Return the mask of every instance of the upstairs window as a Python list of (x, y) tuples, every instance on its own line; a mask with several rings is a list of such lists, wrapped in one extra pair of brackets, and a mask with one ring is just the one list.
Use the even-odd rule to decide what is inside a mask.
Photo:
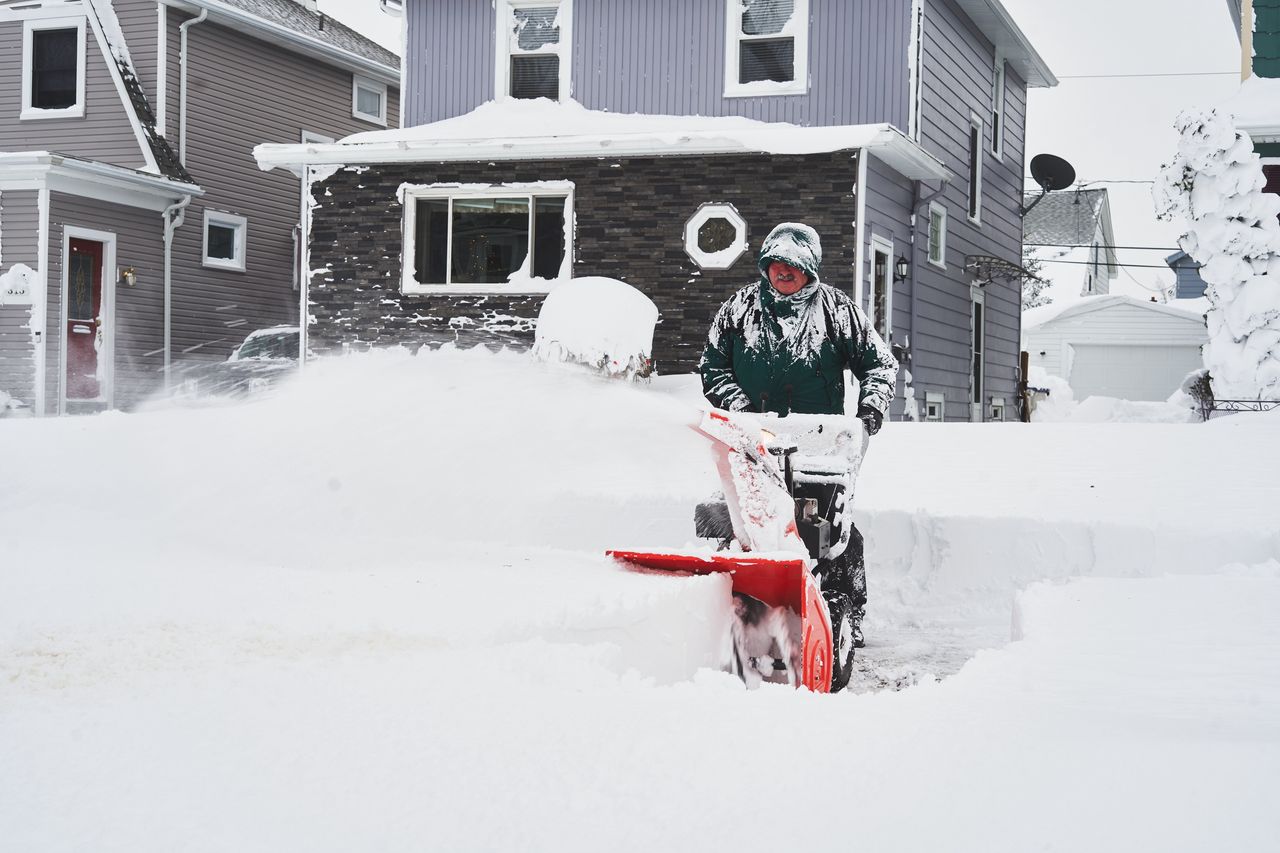
[(1007, 80), (1006, 75), (1006, 63), (1003, 57), (997, 52), (993, 77), (993, 99), (991, 153), (1000, 160), (1003, 156), (1003, 140), (1005, 128), (1005, 109)]
[(497, 96), (525, 99), (543, 98), (559, 100), (569, 95), (572, 0), (498, 0), (499, 19), (496, 78), (498, 87)]
[(208, 267), (243, 272), (246, 268), (247, 218), (238, 215), (206, 209), (204, 213), (204, 236), (202, 265)]
[(726, 72), (725, 97), (744, 97), (803, 94), (807, 91), (808, 61), (809, 0), (726, 0), (727, 13)]
[(387, 123), (387, 85), (370, 79), (357, 76), (353, 76), (352, 111), (353, 117), (386, 127)]
[(968, 161), (969, 171), (968, 194), (968, 215), (970, 220), (976, 224), (981, 223), (983, 170), (983, 120), (976, 114), (972, 114), (969, 130), (969, 144)]
[(41, 19), (25, 21), (23, 33), (22, 96), (21, 119), (70, 118), (84, 116), (84, 92), (85, 18), (74, 19)]
[(455, 186), (409, 188), (405, 195), (405, 267), (401, 286), (405, 293), (431, 293), (447, 288), (475, 291), (535, 292), (547, 290), (551, 282), (568, 277), (571, 266), (568, 236), (572, 208), (569, 184), (549, 184), (533, 193), (518, 186), (497, 186), (484, 190), (463, 190)]
[(930, 206), (928, 241), (928, 259), (931, 264), (945, 269), (946, 263), (947, 223), (947, 209), (934, 201)]

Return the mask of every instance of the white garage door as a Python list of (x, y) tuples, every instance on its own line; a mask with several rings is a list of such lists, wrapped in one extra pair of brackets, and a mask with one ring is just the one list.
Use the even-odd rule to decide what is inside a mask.
[(1091, 396), (1104, 396), (1137, 401), (1164, 401), (1175, 391), (1188, 373), (1203, 366), (1200, 348), (1195, 346), (1074, 345), (1070, 384), (1078, 401)]

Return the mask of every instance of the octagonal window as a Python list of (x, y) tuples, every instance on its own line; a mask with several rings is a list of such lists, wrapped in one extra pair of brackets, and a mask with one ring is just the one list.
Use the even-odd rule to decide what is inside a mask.
[(685, 225), (685, 248), (691, 259), (704, 269), (729, 269), (747, 248), (746, 222), (731, 204), (703, 204)]

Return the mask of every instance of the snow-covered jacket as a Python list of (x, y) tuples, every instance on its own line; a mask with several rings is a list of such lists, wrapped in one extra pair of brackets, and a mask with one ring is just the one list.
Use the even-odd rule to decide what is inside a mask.
[[(821, 252), (816, 232), (806, 226), (787, 223), (776, 228), (765, 242), (759, 256), (760, 280), (741, 289), (721, 307), (712, 324), (700, 365), (704, 394), (717, 408), (778, 413), (840, 414), (845, 412), (843, 371), (849, 368), (860, 383), (859, 404), (886, 413), (894, 394), (898, 365), (889, 348), (851, 298), (818, 280)], [(773, 260), (781, 260), (805, 271), (812, 281), (791, 297), (778, 293), (768, 281), (766, 270)]]

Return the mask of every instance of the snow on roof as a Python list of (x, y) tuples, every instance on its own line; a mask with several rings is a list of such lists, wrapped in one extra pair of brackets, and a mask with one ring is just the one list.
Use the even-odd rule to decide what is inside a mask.
[(1198, 307), (1182, 306), (1179, 302), (1199, 302), (1195, 300), (1178, 300), (1170, 304), (1156, 303), (1123, 294), (1109, 294), (1105, 295), (1082, 297), (1076, 300), (1052, 304), (1024, 311), (1022, 317), (1022, 325), (1024, 333), (1032, 329), (1039, 328), (1052, 321), (1076, 316), (1122, 305), (1136, 307), (1174, 317), (1203, 322), (1203, 313)]
[(575, 101), (525, 100), (506, 98), (485, 103), (468, 114), (425, 125), (355, 134), (333, 144), (259, 145), (254, 152), (261, 168), (365, 163), (466, 161), (748, 153), (811, 154), (866, 148), (908, 178), (943, 179), (951, 177), (945, 165), (889, 124), (810, 127), (738, 117), (679, 116), (615, 113), (587, 109)]
[(1222, 103), (1221, 109), (1232, 114), (1238, 127), (1253, 136), (1255, 142), (1269, 142), (1280, 141), (1280, 78), (1267, 78), (1254, 75), (1244, 81), (1236, 95)]
[[(311, 10), (295, 0), (205, 0), (200, 5), (210, 7), (211, 14), (220, 8), (237, 10), (270, 25), (285, 29), (306, 39), (394, 70), (399, 68), (400, 62), (397, 56), (349, 27), (321, 12)], [(370, 13), (377, 14), (376, 8)]]

